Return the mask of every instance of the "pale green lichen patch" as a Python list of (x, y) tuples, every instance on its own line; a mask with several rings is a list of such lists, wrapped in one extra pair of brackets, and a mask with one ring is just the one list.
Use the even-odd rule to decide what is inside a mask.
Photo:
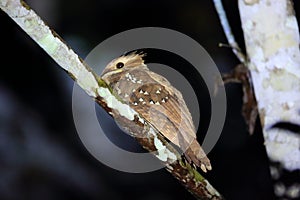
[(272, 55), (273, 55), (281, 48), (286, 48), (290, 47), (295, 46), (295, 39), (291, 33), (290, 35), (288, 31), (284, 31), (278, 32), (277, 30), (276, 34), (269, 34), (265, 39), (263, 45), (263, 50), (266, 57), (267, 58)]
[(39, 41), (38, 41), (40, 45), (43, 49), (47, 49), (47, 53), (52, 54), (54, 54), (58, 47), (59, 46), (57, 40), (56, 42), (56, 38), (51, 34), (51, 31), (50, 33), (39, 39)]
[(270, 74), (269, 78), (266, 80), (264, 80), (263, 85), (265, 89), (268, 85), (269, 86), (278, 91), (284, 91), (295, 90), (296, 88), (299, 89), (300, 83), (299, 79), (293, 74), (290, 73), (284, 69), (273, 69)]
[(158, 155), (157, 153), (156, 157), (162, 161), (165, 162), (169, 159), (171, 160), (175, 160), (177, 159), (176, 155), (169, 150), (167, 148), (158, 138), (155, 134), (154, 140), (154, 144), (157, 150)]
[(181, 165), (184, 167), (188, 169), (188, 171), (192, 173), (194, 178), (196, 182), (200, 181), (201, 183), (204, 179), (205, 180), (203, 176), (194, 168), (188, 163), (185, 163), (181, 162)]
[(77, 79), (76, 81), (78, 84), (80, 86), (85, 89), (85, 90), (90, 96), (95, 97), (97, 96), (95, 91), (99, 86), (98, 87), (98, 82), (96, 78), (93, 73), (87, 70), (86, 68), (82, 67), (81, 69), (80, 67), (76, 73), (77, 74), (73, 74), (76, 78)]
[(108, 85), (107, 84), (100, 76), (94, 75), (97, 80), (99, 87), (103, 87), (108, 88)]
[(258, 1), (260, 0), (244, 0), (245, 4), (248, 5), (253, 5), (260, 2)]
[(108, 107), (110, 108), (118, 111), (120, 115), (130, 120), (134, 120), (134, 116), (137, 115), (138, 115), (134, 110), (130, 108), (130, 106), (121, 102), (112, 94), (108, 88), (99, 87), (97, 90), (98, 95), (102, 97), (106, 102)]
[(24, 29), (30, 36), (31, 37), (39, 43), (40, 40), (50, 35), (54, 38), (55, 38), (52, 33), (49, 27), (45, 25), (45, 24), (41, 19), (40, 17), (36, 15), (34, 11), (29, 9), (29, 10), (23, 7), (21, 8), (20, 9), (21, 17), (13, 19), (20, 25), (20, 26), (24, 28)]
[[(280, 49), (285, 48), (295, 47), (295, 45), (298, 45), (298, 35), (295, 35), (295, 28), (297, 29), (294, 17), (288, 17), (284, 16), (284, 8), (278, 7), (279, 10), (274, 11), (273, 4), (272, 6), (268, 5), (266, 1), (260, 2), (260, 6), (256, 5), (251, 8), (246, 8), (251, 10), (251, 14), (249, 13), (245, 14), (247, 17), (243, 23), (243, 27), (245, 34), (245, 40), (248, 53), (250, 48), (254, 48), (252, 53), (255, 53), (257, 46), (263, 49), (263, 53), (265, 58), (267, 59), (271, 56), (276, 54)], [(248, 1), (244, 0), (246, 5), (257, 3), (253, 0)], [(254, 54), (250, 54), (251, 61), (253, 59), (252, 56)], [(261, 12), (257, 11), (258, 6), (261, 10)], [(282, 4), (283, 2), (278, 3)]]

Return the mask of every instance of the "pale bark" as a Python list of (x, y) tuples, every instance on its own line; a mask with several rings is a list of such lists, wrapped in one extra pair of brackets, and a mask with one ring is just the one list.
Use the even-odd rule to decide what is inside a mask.
[[(300, 186), (298, 182), (291, 185), (287, 185), (280, 179), (282, 171), (286, 171), (286, 173), (293, 173), (300, 169), (300, 135), (286, 129), (270, 128), (275, 124), (281, 121), (300, 125), (300, 63), (299, 40), (299, 30), (292, 3), (290, 0), (239, 0), (239, 9), (246, 47), (248, 59), (247, 65), (250, 71), (256, 98), (258, 104), (258, 108), (267, 154), (271, 162), (270, 167), (271, 174), (274, 181), (274, 191), (276, 196), (281, 197), (286, 197), (292, 199), (300, 198)], [(275, 165), (271, 163), (280, 163)]]
[(299, 39), (299, 31), (296, 18), (290, 0), (261, 0), (253, 1), (239, 0), (239, 7), (242, 25), (244, 33), (246, 47), (249, 60), (248, 66), (251, 73), (252, 80), (258, 105), (259, 113), (263, 131), (267, 153), (271, 160), (280, 162), (285, 169), (292, 170), (300, 169), (300, 136), (284, 130), (269, 128), (274, 124), (281, 121), (286, 121), (298, 124), (300, 123), (300, 62)]
[[(270, 160), (270, 170), (274, 183), (274, 193), (280, 198), (285, 197), (293, 199), (300, 197), (300, 186), (298, 182), (285, 186), (280, 178), (283, 172), (293, 174), (299, 177), (300, 163), (300, 137), (299, 133), (300, 123), (300, 63), (299, 40), (299, 30), (292, 3), (290, 0), (239, 0), (239, 9), (247, 54), (247, 61), (238, 51), (239, 47), (235, 40), (230, 28), (221, 0), (213, 0), (227, 39), (235, 54), (238, 58), (248, 69), (251, 75), (249, 82), (252, 83), (257, 103), (267, 154)], [(256, 109), (255, 104), (252, 109)]]

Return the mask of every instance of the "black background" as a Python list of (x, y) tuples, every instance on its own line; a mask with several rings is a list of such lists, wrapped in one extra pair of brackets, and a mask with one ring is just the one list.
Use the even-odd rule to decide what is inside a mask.
[[(15, 199), (52, 199), (92, 199), (139, 199), (144, 200), (195, 199), (164, 169), (155, 172), (140, 174), (131, 174), (117, 171), (102, 164), (92, 157), (82, 144), (76, 132), (72, 117), (71, 96), (73, 82), (64, 71), (59, 68), (13, 21), (0, 11), (1, 53), (0, 94), (0, 199), (6, 200)], [(206, 49), (222, 72), (227, 72), (239, 63), (229, 48), (218, 48), (218, 42), (227, 43), (211, 0), (170, 1), (104, 0), (80, 0), (76, 1), (66, 0), (32, 0), (27, 2), (83, 59), (92, 48), (105, 39), (122, 31), (134, 28), (152, 26), (169, 28), (184, 33), (197, 41)], [(227, 98), (227, 118), (221, 137), (214, 149), (209, 154), (214, 170), (204, 175), (228, 200), (273, 199), (273, 195), (268, 165), (259, 124), (253, 136), (248, 135), (245, 123), (241, 115), (242, 93), (240, 85), (232, 84), (226, 86)], [(240, 45), (244, 48), (242, 33), (236, 1), (226, 0), (224, 4), (233, 30)], [(134, 140), (119, 140), (122, 146), (133, 145)], [(174, 58), (166, 55), (161, 58), (162, 63)]]

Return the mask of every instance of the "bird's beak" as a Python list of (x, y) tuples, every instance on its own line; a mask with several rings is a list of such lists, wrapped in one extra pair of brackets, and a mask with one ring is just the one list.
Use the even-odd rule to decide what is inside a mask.
[(101, 76), (103, 76), (110, 71), (112, 71), (110, 69), (106, 68), (102, 71)]
[(118, 69), (112, 70), (108, 68), (106, 69), (104, 69), (101, 75), (101, 77), (109, 76), (122, 72), (122, 69)]

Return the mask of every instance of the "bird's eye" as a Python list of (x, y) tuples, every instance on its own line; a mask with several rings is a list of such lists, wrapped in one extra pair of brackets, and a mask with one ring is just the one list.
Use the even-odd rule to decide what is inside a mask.
[(116, 64), (116, 67), (119, 69), (124, 67), (124, 63), (120, 62)]

